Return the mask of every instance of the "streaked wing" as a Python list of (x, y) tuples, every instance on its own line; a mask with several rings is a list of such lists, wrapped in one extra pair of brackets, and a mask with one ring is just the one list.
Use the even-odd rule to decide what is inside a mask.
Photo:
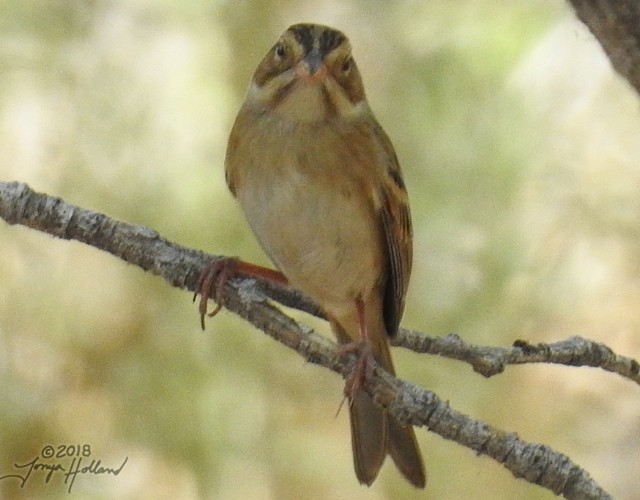
[(404, 310), (405, 298), (408, 286), (412, 263), (412, 228), (408, 197), (397, 158), (390, 140), (377, 123), (373, 133), (382, 145), (384, 153), (383, 161), (385, 180), (378, 186), (381, 203), (379, 216), (381, 220), (389, 259), (389, 275), (385, 286), (384, 307), (384, 313), (385, 325), (390, 336), (396, 334)]

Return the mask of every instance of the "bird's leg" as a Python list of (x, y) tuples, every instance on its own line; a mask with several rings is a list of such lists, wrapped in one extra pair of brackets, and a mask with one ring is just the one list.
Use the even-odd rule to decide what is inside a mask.
[[(205, 316), (213, 317), (219, 312), (222, 307), (224, 300), (223, 291), (226, 283), (230, 277), (238, 275), (257, 278), (272, 282), (288, 285), (288, 280), (281, 272), (246, 262), (234, 257), (218, 259), (212, 260), (203, 270), (200, 275), (194, 295), (193, 300), (200, 294), (199, 310), (201, 318), (201, 326), (204, 331), (205, 327)], [(214, 310), (209, 314), (207, 310), (208, 300), (212, 297), (217, 304)]]
[(365, 318), (365, 305), (360, 295), (355, 302), (357, 313), (357, 318), (359, 335), (360, 339), (343, 345), (339, 350), (339, 354), (355, 352), (357, 356), (355, 366), (346, 383), (345, 389), (345, 393), (352, 402), (354, 393), (362, 388), (367, 377), (372, 375), (375, 364), (375, 360), (368, 334), (368, 330)]

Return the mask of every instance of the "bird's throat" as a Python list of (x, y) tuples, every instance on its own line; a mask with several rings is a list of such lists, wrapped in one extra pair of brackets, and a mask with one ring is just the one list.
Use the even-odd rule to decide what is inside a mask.
[(330, 99), (321, 83), (308, 83), (300, 81), (296, 81), (291, 86), (280, 98), (275, 107), (275, 111), (287, 120), (306, 122), (320, 121), (335, 113)]

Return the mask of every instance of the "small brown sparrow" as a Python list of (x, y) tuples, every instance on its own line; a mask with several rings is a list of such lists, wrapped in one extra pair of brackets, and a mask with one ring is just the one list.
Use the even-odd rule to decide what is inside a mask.
[[(412, 261), (412, 232), (408, 198), (393, 146), (369, 108), (358, 69), (351, 53), (351, 45), (344, 33), (323, 25), (297, 24), (288, 28), (258, 65), (230, 135), (226, 157), (226, 179), (259, 242), (280, 272), (235, 260), (230, 273), (257, 275), (289, 284), (305, 293), (322, 307), (343, 350), (360, 350), (359, 364), (362, 377), (371, 370), (366, 356), (394, 375), (387, 337), (396, 334), (403, 311)], [(425, 487), (426, 476), (413, 428), (401, 424), (375, 404), (356, 379), (348, 391), (355, 470), (360, 482), (369, 485), (375, 480), (387, 453), (406, 479), (416, 487)], [(205, 313), (213, 277), (203, 279), (201, 313)]]

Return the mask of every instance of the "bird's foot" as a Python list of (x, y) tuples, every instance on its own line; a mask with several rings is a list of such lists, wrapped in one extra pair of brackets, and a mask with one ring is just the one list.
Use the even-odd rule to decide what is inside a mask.
[(361, 390), (365, 383), (366, 379), (372, 376), (376, 363), (371, 346), (365, 341), (354, 341), (341, 346), (338, 351), (339, 356), (349, 353), (356, 353), (356, 359), (355, 366), (346, 381), (344, 392), (351, 402), (354, 395), (357, 391)]
[[(221, 309), (224, 301), (223, 290), (226, 283), (231, 276), (236, 273), (239, 261), (236, 257), (226, 258), (213, 260), (204, 268), (199, 277), (197, 286), (193, 298), (194, 303), (199, 293), (200, 295), (199, 310), (201, 321), (201, 326), (204, 331), (205, 327), (205, 316), (214, 317)], [(217, 305), (212, 312), (208, 313), (208, 299), (213, 298)]]
[[(284, 275), (280, 272), (260, 266), (245, 262), (235, 257), (227, 257), (213, 260), (204, 268), (200, 275), (193, 298), (194, 302), (200, 293), (199, 311), (201, 319), (201, 326), (204, 331), (206, 316), (213, 317), (219, 312), (224, 304), (224, 288), (227, 282), (231, 277), (239, 275), (257, 278), (286, 285), (288, 281)], [(212, 312), (208, 312), (208, 299), (212, 299), (216, 302), (216, 306)]]

